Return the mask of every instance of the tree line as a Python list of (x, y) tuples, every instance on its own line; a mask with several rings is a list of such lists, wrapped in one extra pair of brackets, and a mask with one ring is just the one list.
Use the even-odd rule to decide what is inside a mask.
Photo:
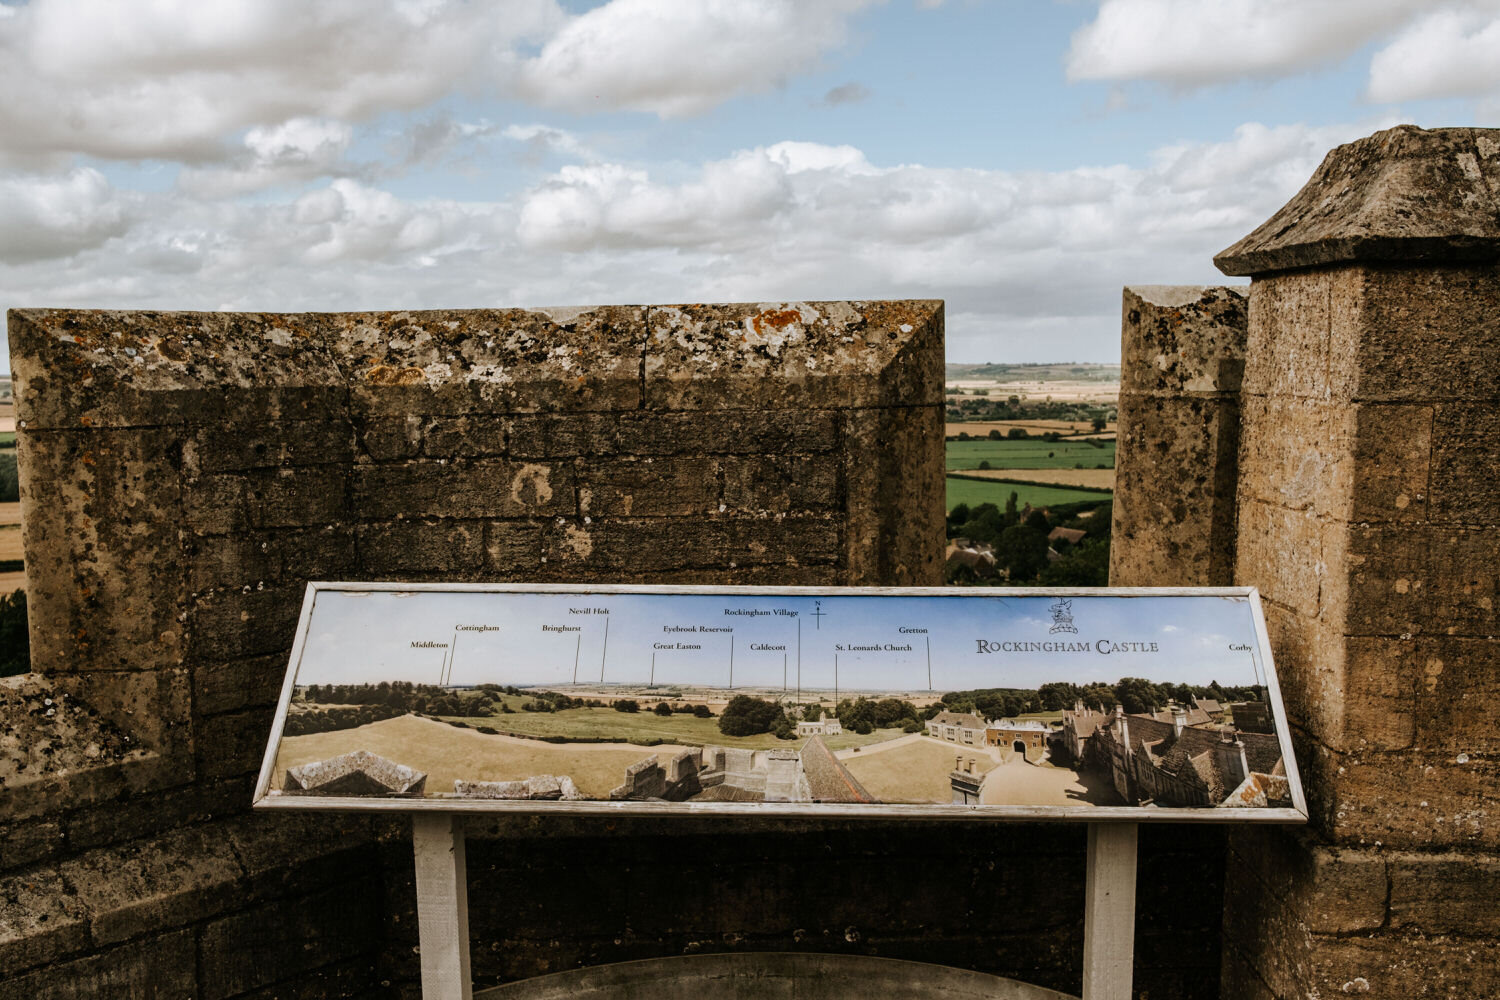
[(1236, 685), (1225, 686), (1214, 680), (1205, 685), (1150, 681), (1144, 678), (1124, 677), (1112, 685), (1101, 682), (1081, 685), (1065, 682), (1051, 682), (1034, 689), (996, 688), (949, 692), (940, 697), (941, 708), (956, 712), (971, 712), (990, 719), (1033, 713), (1063, 711), (1081, 702), (1088, 708), (1110, 712), (1118, 705), (1128, 714), (1141, 714), (1163, 709), (1170, 703), (1190, 705), (1194, 697), (1213, 699), (1221, 703), (1262, 700), (1263, 689), (1254, 686)]
[[(1008, 571), (1005, 578), (985, 579), (963, 564), (951, 566), (946, 574), (946, 583), (964, 585), (1059, 586), (1107, 586), (1113, 500), (1083, 502), (1031, 510), (1024, 518), (1017, 508), (1018, 493), (1012, 490), (1003, 511), (992, 502), (970, 506), (960, 503), (947, 513), (947, 537), (960, 538), (992, 548), (997, 568)], [(1049, 544), (1048, 535), (1056, 526), (1082, 530), (1086, 534), (1075, 546), (1061, 539)], [(1050, 562), (1048, 548), (1057, 552), (1062, 558)], [(1092, 510), (1087, 519), (1079, 515)]]

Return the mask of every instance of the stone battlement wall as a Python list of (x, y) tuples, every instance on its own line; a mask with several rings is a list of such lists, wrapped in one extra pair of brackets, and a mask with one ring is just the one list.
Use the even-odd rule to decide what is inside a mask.
[(308, 579), (928, 585), (941, 582), (943, 309), (939, 302), (822, 302), (340, 314), (249, 314), (18, 310), (10, 313), (34, 673), (0, 688), (0, 720), (26, 718), (49, 698), (63, 711), (42, 737), (58, 742), (56, 754), (18, 744), (0, 758), (0, 998), (61, 996), (78, 983), (124, 995), (357, 995), (385, 980), (411, 984), (415, 962), (390, 958), (385, 921), (402, 912), (412, 864), (401, 825), (245, 814)]
[(1112, 585), (1237, 584), (1259, 588), (1311, 815), (1307, 830), (1245, 829), (1228, 837), (1222, 996), (1247, 1000), (1352, 994), (1396, 998), (1427, 992), (1470, 997), (1500, 995), (1500, 927), (1490, 901), (1500, 880), (1496, 730), (1489, 718), (1500, 681), (1500, 488), (1500, 223), (1500, 130), (1397, 127), (1333, 150), (1303, 190), (1267, 223), (1215, 259), (1225, 274), (1252, 276), (1247, 313), (1243, 288), (1142, 288), (1125, 290), (1120, 446)]

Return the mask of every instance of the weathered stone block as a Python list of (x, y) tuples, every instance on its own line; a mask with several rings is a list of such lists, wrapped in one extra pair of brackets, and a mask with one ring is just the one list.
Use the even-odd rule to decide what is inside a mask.
[(172, 431), (158, 428), (135, 431), (63, 431), (26, 435), (18, 439), (28, 583), (28, 617), (33, 662), (43, 666), (66, 663), (71, 670), (151, 669), (179, 661), (183, 651), (176, 610), (185, 580), (178, 566), (178, 527), (181, 522), (177, 440)]
[(637, 455), (680, 454), (778, 454), (828, 451), (836, 447), (838, 440), (838, 410), (788, 408), (784, 409), (740, 410), (683, 413), (661, 412), (626, 414), (619, 418), (619, 451)]
[(1447, 852), (1439, 854), (1401, 852), (1392, 854), (1388, 860), (1390, 875), (1390, 927), (1399, 930), (1408, 929), (1428, 935), (1447, 935), (1500, 937), (1500, 914), (1494, 902), (1500, 891), (1500, 859), (1494, 855)]
[(1350, 501), (1348, 518), (1355, 521), (1420, 521), (1426, 519), (1429, 511), (1430, 476), (1429, 457), (1432, 453), (1433, 427), (1433, 409), (1426, 406), (1360, 404), (1355, 407), (1353, 416), (1352, 481), (1339, 485), (1346, 489)]
[[(50, 676), (57, 687), (96, 709), (101, 715), (129, 734), (133, 742), (174, 761), (189, 753), (188, 719), (191, 700), (191, 681), (187, 668), (164, 666), (154, 671), (113, 671), (95, 670), (78, 673), (55, 673)], [(145, 782), (151, 787), (161, 787), (161, 782), (155, 776)]]
[(24, 818), (16, 821), (0, 824), (0, 873), (50, 859), (64, 851), (62, 827), (58, 821), (48, 819)]
[(451, 414), (564, 411), (607, 411), (637, 408), (640, 404), (639, 366), (644, 335), (644, 309), (630, 305), (592, 308), (471, 310), (400, 313), (337, 314), (329, 316), (329, 345), (348, 377), (355, 416), (401, 416), (408, 413)]
[(199, 718), (194, 738), (199, 776), (208, 779), (215, 779), (256, 772), (260, 769), (274, 713), (271, 707), (267, 707)]
[(1459, 637), (1426, 635), (1400, 641), (1392, 656), (1399, 656), (1416, 683), (1416, 727), (1419, 746), (1432, 750), (1447, 750), (1456, 753), (1494, 753), (1500, 750), (1500, 731), (1491, 723), (1486, 707), (1500, 697), (1500, 639), (1493, 637)]
[(348, 463), (353, 456), (353, 434), (347, 422), (331, 422), (324, 420), (295, 420), (259, 419), (248, 421), (231, 418), (222, 422), (209, 423), (198, 431), (185, 453), (187, 472), (193, 475), (293, 466), (300, 467)]
[(1340, 371), (1347, 361), (1329, 357), (1332, 319), (1330, 307), (1331, 286), (1347, 278), (1321, 271), (1280, 274), (1255, 282), (1249, 296), (1248, 329), (1243, 394), (1309, 398), (1322, 400), (1346, 398), (1347, 377)]
[(1423, 995), (1478, 997), (1494, 996), (1500, 988), (1500, 944), (1492, 940), (1392, 933), (1366, 937), (1320, 938), (1316, 941), (1304, 990), (1314, 995), (1355, 995), (1377, 1000), (1400, 1000)]
[(279, 901), (209, 922), (201, 931), (201, 965), (205, 1000), (220, 1000), (324, 966), (379, 950), (380, 881), (374, 877), (340, 885), (307, 896)]
[(1308, 731), (1329, 746), (1342, 747), (1345, 724), (1345, 660), (1342, 639), (1326, 622), (1305, 616), (1266, 600), (1263, 610), (1278, 677), (1289, 722)]
[(1492, 850), (1500, 845), (1500, 828), (1493, 819), (1500, 797), (1500, 762), (1483, 755), (1471, 756), (1461, 764), (1455, 754), (1414, 749), (1388, 753), (1359, 751), (1298, 754), (1317, 828), (1336, 843), (1377, 845), (1400, 849), (1444, 849), (1462, 847)]
[(61, 866), (62, 875), (88, 914), (90, 934), (95, 944), (110, 944), (145, 934), (188, 924), (234, 907), (240, 891), (241, 868), (213, 828), (197, 825), (155, 839), (92, 851)]
[[(503, 580), (525, 580), (542, 565), (547, 530), (541, 523), (524, 521), (490, 521), (485, 526), (483, 567), (487, 578)], [(563, 526), (563, 538), (568, 538), (567, 526)]]
[(719, 464), (712, 458), (683, 456), (651, 458), (618, 457), (605, 460), (580, 459), (576, 468), (579, 515), (595, 517), (637, 517), (702, 515), (717, 512), (720, 506)]
[(612, 414), (525, 414), (510, 418), (507, 451), (511, 458), (531, 460), (614, 454), (620, 450), (618, 445), (620, 418)]
[(1500, 641), (1484, 638), (1431, 635), (1375, 636), (1344, 636), (1324, 623), (1303, 619), (1275, 605), (1265, 605), (1266, 620), (1289, 720), (1333, 750), (1384, 751), (1412, 748), (1457, 753), (1488, 753), (1500, 746), (1500, 740), (1481, 707), (1500, 695)]
[[(1500, 457), (1500, 406), (1492, 399), (1487, 403), (1439, 403), (1435, 405), (1432, 433), (1432, 469), (1428, 505), (1432, 520), (1473, 524), (1500, 525)], [(1500, 382), (1500, 362), (1493, 362), (1491, 375)]]
[(1500, 266), (1493, 263), (1463, 266), (1389, 266), (1350, 268), (1361, 287), (1356, 311), (1350, 313), (1350, 356), (1358, 366), (1358, 382), (1350, 395), (1361, 400), (1419, 401), (1426, 400), (1493, 402), (1500, 346)]
[(305, 814), (259, 811), (243, 813), (215, 827), (245, 867), (242, 899), (253, 901), (303, 893), (362, 880), (380, 865), (377, 837), (394, 838), (407, 847), (406, 821), (397, 817), (367, 817), (346, 813)]
[(412, 520), (361, 525), (358, 530), (358, 546), (360, 565), (363, 572), (377, 576), (399, 574), (404, 571), (431, 572), (473, 572), (484, 563), (487, 522), (475, 520), (455, 521)]
[(1352, 526), (1349, 530), (1349, 591), (1348, 632), (1355, 634), (1445, 633), (1451, 635), (1493, 635), (1500, 631), (1500, 579), (1492, 570), (1500, 561), (1500, 533), (1492, 529), (1415, 525), (1370, 525)]
[(1494, 130), (1459, 128), (1425, 130), (1402, 124), (1332, 149), (1299, 193), (1256, 230), (1213, 258), (1225, 274), (1256, 275), (1292, 268), (1323, 267), (1355, 261), (1436, 262), (1495, 259), (1500, 253), (1500, 201), (1493, 150)]
[(1337, 565), (1330, 557), (1330, 550), (1341, 542), (1342, 525), (1325, 523), (1312, 511), (1295, 511), (1255, 499), (1241, 498), (1239, 502), (1238, 543), (1235, 577), (1237, 584), (1258, 586), (1263, 597), (1284, 606), (1304, 618), (1316, 618), (1329, 602), (1321, 590), (1330, 577), (1329, 567)]
[(181, 543), (190, 564), (189, 588), (192, 592), (199, 593), (221, 588), (237, 589), (302, 583), (308, 580), (345, 578), (355, 570), (355, 529), (341, 524), (329, 524), (322, 527), (236, 531), (232, 534), (187, 536)]
[(197, 419), (228, 403), (236, 411), (252, 405), (270, 419), (318, 419), (332, 389), (342, 389), (343, 381), (313, 328), (318, 318), (292, 315), (85, 310), (11, 310), (8, 321), (15, 369), (18, 426), (31, 430), (80, 427), (157, 427)]
[(422, 451), (422, 431), (428, 420), (418, 412), (379, 417), (364, 415), (354, 419), (356, 451), (359, 461), (386, 462), (418, 458)]
[(69, 961), (56, 963), (26, 974), (0, 980), (0, 1000), (95, 1000), (104, 996), (116, 1000), (160, 1000), (171, 997), (193, 997), (197, 991), (195, 936), (191, 928), (145, 938)]
[[(290, 996), (300, 1000), (347, 1000), (352, 997), (389, 998), (393, 995), (386, 987), (390, 985), (387, 977), (380, 972), (380, 959), (374, 955), (357, 957), (299, 974), (291, 979), (242, 994), (235, 1000), (287, 1000)], [(418, 984), (415, 1000), (420, 1000), (420, 984)]]
[(0, 967), (12, 973), (55, 961), (64, 955), (82, 950), (88, 943), (86, 909), (69, 890), (60, 873), (54, 869), (41, 869), (0, 878)]
[(1215, 393), (1238, 394), (1243, 376), (1248, 322), (1248, 288), (1193, 286), (1126, 286), (1123, 297), (1121, 394), (1179, 395)]
[(829, 510), (842, 506), (838, 463), (833, 457), (795, 456), (728, 456), (721, 461), (724, 479), (723, 502), (727, 509), (755, 513), (778, 513), (809, 510)]
[[(74, 850), (84, 850), (129, 840), (156, 836), (176, 827), (210, 821), (216, 817), (247, 810), (252, 797), (252, 783), (242, 776), (234, 779), (183, 784), (157, 791), (120, 796), (103, 803), (80, 808), (66, 814), (64, 825), (69, 847)], [(180, 781), (189, 781), (193, 774), (178, 775)]]
[(203, 534), (218, 534), (255, 529), (319, 527), (344, 521), (349, 516), (346, 468), (334, 466), (253, 470), (242, 474), (221, 473), (209, 475), (187, 485), (184, 494), (184, 517), (194, 530)]
[(428, 420), (422, 434), (422, 451), (425, 456), (436, 459), (453, 458), (497, 457), (506, 454), (509, 425), (509, 418), (480, 413), (435, 416)]
[(1387, 910), (1388, 868), (1385, 854), (1373, 849), (1328, 847), (1304, 830), (1247, 827), (1232, 829), (1229, 840), (1230, 892), (1268, 893), (1287, 913), (1310, 932), (1318, 934), (1345, 934), (1377, 930), (1385, 924)]
[(524, 463), (496, 460), (479, 460), (464, 463), (424, 462), (356, 467), (354, 501), (366, 519), (441, 517), (472, 519), (576, 514), (573, 470), (571, 465), (554, 463)]
[(942, 469), (943, 429), (941, 408), (936, 406), (848, 411), (843, 422), (842, 479), (845, 491), (845, 561), (848, 585), (933, 585), (942, 579), (945, 501)]
[(1245, 497), (1261, 500), (1292, 511), (1309, 511), (1321, 517), (1348, 518), (1354, 469), (1355, 413), (1344, 404), (1302, 397), (1248, 396), (1243, 399), (1243, 442), (1240, 466), (1240, 489)]
[[(1394, 637), (1351, 637), (1343, 640), (1332, 639), (1329, 645), (1343, 645), (1343, 650), (1329, 650), (1330, 657), (1341, 655), (1345, 663), (1344, 694), (1344, 732), (1318, 736), (1338, 749), (1400, 750), (1413, 746), (1416, 740), (1417, 681), (1409, 642)], [(1326, 695), (1335, 699), (1339, 692), (1331, 690)]]
[(287, 665), (287, 657), (278, 653), (234, 660), (196, 662), (191, 668), (194, 710), (201, 715), (211, 715), (251, 707), (264, 707), (274, 705), (279, 697)]
[(823, 302), (654, 306), (649, 309), (645, 372), (646, 408), (709, 411), (728, 408), (788, 408), (867, 407), (897, 404), (942, 406), (941, 303), (932, 301), (902, 302)]
[[(1121, 393), (1116, 478), (1113, 512), (1110, 581), (1114, 586), (1227, 586), (1232, 576), (1234, 555), (1236, 476), (1240, 418), (1238, 403), (1232, 398), (1176, 397)], [(1163, 482), (1176, 484), (1172, 490), (1161, 489)]]
[(545, 544), (548, 569), (565, 574), (578, 565), (597, 571), (651, 574), (665, 571), (694, 569), (715, 570), (761, 565), (827, 565), (839, 562), (842, 544), (840, 522), (834, 518), (807, 515), (776, 518), (717, 518), (706, 521), (684, 518), (641, 518), (600, 520), (586, 525), (567, 523), (549, 528)]
[(191, 629), (188, 644), (192, 657), (204, 660), (235, 660), (263, 654), (285, 653), (290, 647), (305, 594), (305, 584), (251, 589), (222, 590), (200, 593), (191, 604), (188, 612)]

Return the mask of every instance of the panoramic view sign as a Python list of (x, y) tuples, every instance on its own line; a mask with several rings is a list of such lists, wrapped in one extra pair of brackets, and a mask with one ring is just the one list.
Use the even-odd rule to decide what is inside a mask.
[(1258, 600), (1253, 588), (1111, 590), (609, 587), (310, 583), (256, 794), (259, 807), (461, 811), (766, 812), (1077, 819), (1301, 821), (1307, 817)]

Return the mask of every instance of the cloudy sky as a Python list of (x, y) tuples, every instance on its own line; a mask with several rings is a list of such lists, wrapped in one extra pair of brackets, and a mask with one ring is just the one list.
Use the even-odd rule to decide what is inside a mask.
[(1122, 284), (1215, 282), (1210, 256), (1256, 226), (1298, 189), (1329, 147), (1401, 121), (1426, 126), (1500, 124), (1500, 0), (1055, 0), (612, 0), (599, 4), (553, 0), (38, 0), (0, 3), (0, 306), (314, 310), (821, 298), (945, 298), (950, 361), (1116, 360)]
[(744, 686), (880, 691), (963, 690), (988, 687), (1034, 687), (1046, 682), (1111, 683), (1127, 675), (1174, 683), (1248, 685), (1262, 682), (1250, 601), (1242, 597), (1074, 597), (1063, 618), (1073, 633), (1057, 625), (1054, 596), (851, 597), (679, 595), (322, 591), (317, 596), (298, 670), (297, 684), (378, 682), (382, 680), (464, 684), (494, 683), (544, 687), (580, 683)]

